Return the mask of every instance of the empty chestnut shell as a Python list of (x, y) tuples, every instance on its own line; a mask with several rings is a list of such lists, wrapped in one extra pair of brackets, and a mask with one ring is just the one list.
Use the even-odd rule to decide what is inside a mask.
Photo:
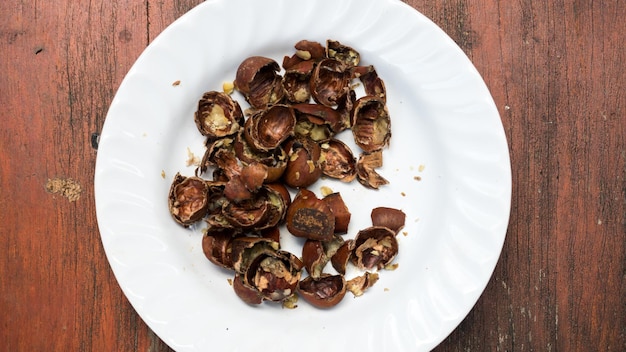
[(351, 214), (339, 192), (335, 192), (324, 197), (323, 200), (329, 207), (335, 218), (335, 233), (342, 234), (347, 233), (351, 217)]
[(344, 297), (346, 293), (346, 283), (345, 278), (341, 275), (322, 274), (319, 278), (314, 278), (310, 276), (300, 281), (297, 288), (299, 295), (312, 305), (319, 308), (329, 308), (338, 304)]
[(277, 302), (282, 301), (294, 294), (301, 276), (302, 263), (294, 254), (281, 250), (277, 250), (272, 252), (264, 252), (260, 254), (252, 260), (243, 277), (243, 283), (258, 290), (263, 300), (275, 301)]
[(324, 59), (319, 62), (313, 72), (310, 81), (310, 89), (313, 99), (320, 104), (327, 106), (336, 106), (340, 99), (348, 93), (351, 76), (344, 63), (334, 59)]
[(339, 236), (334, 236), (331, 240), (325, 241), (307, 239), (304, 244), (302, 250), (302, 261), (306, 270), (312, 277), (317, 278), (322, 275), (324, 268), (330, 259), (337, 251), (344, 242), (343, 238)]
[(246, 100), (253, 107), (259, 109), (263, 109), (270, 105), (275, 104), (281, 101), (284, 95), (284, 91), (282, 81), (282, 77), (278, 73), (280, 67), (277, 62), (270, 58), (258, 56), (253, 56), (244, 60), (238, 68), (234, 82), (235, 88), (243, 94)]
[(344, 64), (348, 67), (353, 67), (358, 65), (360, 61), (360, 54), (354, 49), (348, 46), (344, 45), (337, 41), (333, 40), (327, 40), (327, 47), (326, 45), (327, 56), (330, 58), (336, 59)]
[(210, 139), (215, 139), (236, 134), (243, 124), (244, 120), (244, 116), (239, 104), (228, 95), (222, 92), (213, 91), (204, 93), (198, 103), (198, 107), (195, 113), (194, 118), (196, 125), (201, 134)]
[(238, 297), (245, 302), (252, 305), (257, 305), (262, 303), (263, 299), (260, 292), (255, 288), (243, 282), (243, 275), (239, 273), (236, 273), (232, 281), (234, 290)]
[(341, 245), (331, 257), (331, 264), (335, 270), (339, 273), (343, 275), (346, 273), (346, 268), (348, 263), (351, 259), (354, 248), (354, 239), (349, 239), (344, 242)]
[(249, 145), (257, 151), (266, 152), (276, 148), (294, 133), (294, 128), (296, 123), (296, 119), (294, 111), (290, 106), (282, 105), (273, 105), (265, 110), (261, 110), (249, 117), (245, 124), (244, 136)]
[(315, 62), (309, 60), (300, 62), (292, 66), (288, 69), (286, 69), (283, 80), (283, 84), (287, 100), (292, 103), (303, 103), (309, 101), (311, 96), (309, 83), (311, 74), (315, 66)]
[(234, 229), (220, 229), (216, 231), (209, 231), (203, 236), (202, 243), (203, 251), (208, 260), (214, 264), (227, 269), (233, 269), (233, 266), (231, 254), (231, 245), (233, 238), (238, 235), (238, 231)]
[(287, 165), (283, 175), (283, 180), (285, 184), (293, 188), (301, 188), (310, 186), (318, 180), (322, 175), (322, 171), (319, 165), (319, 161), (321, 154), (321, 149), (319, 144), (309, 138), (303, 137), (288, 140), (285, 146), (288, 156)]
[(294, 236), (323, 241), (329, 240), (333, 237), (335, 224), (335, 218), (330, 208), (323, 200), (318, 199), (314, 193), (306, 189), (300, 189), (294, 198), (291, 205), (287, 210), (286, 219), (287, 230)]
[(346, 182), (350, 182), (354, 180), (356, 176), (356, 160), (350, 148), (343, 142), (337, 139), (332, 139), (321, 143), (321, 151), (320, 166), (324, 175)]
[(353, 113), (353, 117), (352, 130), (355, 142), (364, 152), (370, 153), (379, 150), (388, 145), (391, 135), (390, 117), (384, 100), (378, 97), (372, 96), (364, 96), (356, 101)]
[(359, 231), (354, 240), (355, 244), (352, 258), (355, 263), (360, 269), (369, 270), (374, 268), (381, 269), (393, 261), (398, 252), (398, 243), (393, 231), (386, 227), (373, 227), (375, 226)]
[(236, 157), (244, 164), (261, 163), (267, 167), (267, 175), (264, 182), (269, 183), (279, 180), (287, 166), (287, 155), (284, 149), (280, 146), (270, 151), (262, 152), (257, 151), (250, 147), (250, 146), (243, 136), (242, 132), (235, 138), (233, 146)]
[(363, 85), (366, 95), (375, 96), (380, 98), (384, 101), (386, 101), (386, 89), (383, 80), (379, 78), (377, 73), (373, 66), (360, 66), (355, 68), (353, 72), (355, 76), (359, 78)]
[(362, 153), (359, 158), (356, 165), (356, 170), (357, 180), (363, 185), (370, 188), (377, 189), (381, 186), (390, 183), (378, 173), (377, 173), (375, 169), (383, 166), (382, 151), (378, 150), (371, 153)]
[(386, 227), (390, 229), (397, 235), (402, 228), (404, 227), (406, 218), (406, 214), (402, 211), (398, 209), (391, 208), (385, 207), (377, 207), (372, 210), (371, 215), (372, 222), (373, 226), (379, 226)]
[(170, 213), (176, 222), (186, 227), (200, 220), (207, 214), (208, 206), (208, 185), (202, 178), (196, 177), (186, 177), (177, 173), (174, 178), (170, 188), (168, 200), (169, 208)]

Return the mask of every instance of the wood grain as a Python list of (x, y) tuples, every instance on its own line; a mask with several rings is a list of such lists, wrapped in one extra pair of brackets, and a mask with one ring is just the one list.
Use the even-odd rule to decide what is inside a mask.
[[(626, 7), (616, 1), (579, 0), (542, 2), (522, 0), (516, 2), (452, 0), (442, 1), (408, 0), (410, 4), (443, 28), (470, 57), (491, 91), (502, 118), (510, 147), (513, 176), (513, 198), (509, 228), (501, 257), (486, 290), (469, 315), (435, 351), (626, 351), (626, 78), (625, 69)], [(20, 0), (0, 2), (0, 115), (0, 236), (0, 343), (6, 351), (56, 350), (139, 351), (171, 351), (142, 321), (123, 295), (110, 269), (99, 238), (93, 195), (93, 179), (98, 135), (110, 103), (121, 80), (141, 52), (167, 25), (202, 1), (198, 0), (159, 1), (149, 0), (69, 1), (44, 2)], [(81, 188), (78, 199), (70, 200), (61, 188), (46, 187), (49, 181)]]

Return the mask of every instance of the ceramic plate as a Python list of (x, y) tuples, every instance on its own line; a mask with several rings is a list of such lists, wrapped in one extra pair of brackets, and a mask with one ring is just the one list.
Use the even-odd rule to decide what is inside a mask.
[[(462, 321), (482, 293), (498, 260), (505, 236), (510, 209), (511, 181), (508, 147), (498, 112), (482, 78), (462, 51), (440, 28), (409, 6), (397, 0), (329, 0), (307, 1), (273, 0), (208, 0), (177, 20), (150, 44), (128, 73), (111, 104), (101, 135), (95, 174), (96, 209), (102, 241), (111, 266), (122, 289), (137, 312), (156, 334), (176, 351), (238, 351), (259, 350), (288, 351), (424, 351), (434, 348)], [(323, 185), (341, 193), (353, 215), (348, 237), (370, 225), (369, 211), (378, 205), (399, 208), (407, 214), (406, 226), (398, 237), (400, 248), (397, 270), (380, 272), (380, 281), (362, 296), (354, 299), (349, 292), (342, 303), (330, 310), (319, 310), (302, 301), (293, 311), (268, 302), (255, 308), (242, 303), (227, 282), (232, 274), (211, 264), (202, 253), (200, 227), (185, 229), (173, 222), (167, 207), (167, 191), (176, 172), (191, 176), (195, 167), (187, 165), (188, 153), (203, 155), (203, 139), (192, 121), (197, 102), (204, 91), (220, 90), (224, 81), (233, 81), (237, 67), (244, 58), (254, 55), (268, 56), (282, 63), (282, 57), (293, 53), (293, 45), (303, 38), (325, 43), (326, 39), (335, 39), (360, 51), (363, 64), (373, 64), (386, 85), (392, 125), (391, 146), (384, 151), (384, 167), (378, 171), (391, 182), (377, 191), (366, 189), (357, 182), (349, 184), (323, 179), (309, 188), (319, 195)], [(284, 247), (299, 254), (296, 241), (283, 231)]]

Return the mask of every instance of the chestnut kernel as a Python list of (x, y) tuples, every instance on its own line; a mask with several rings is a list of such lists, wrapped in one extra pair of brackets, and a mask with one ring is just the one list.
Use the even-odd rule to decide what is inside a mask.
[(286, 221), (288, 231), (295, 236), (317, 240), (330, 240), (333, 236), (335, 224), (335, 219), (333, 213), (326, 203), (316, 197), (314, 193), (305, 189), (300, 189), (298, 193), (294, 198), (291, 205), (287, 210)]

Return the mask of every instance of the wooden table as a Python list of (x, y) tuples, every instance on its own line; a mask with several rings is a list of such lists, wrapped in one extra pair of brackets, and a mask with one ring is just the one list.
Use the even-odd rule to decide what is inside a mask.
[[(626, 351), (626, 34), (626, 6), (617, 0), (531, 1), (463, 0), (441, 1), (410, 0), (406, 1), (442, 27), (470, 57), (491, 90), (502, 119), (510, 147), (513, 176), (513, 193), (510, 223), (501, 258), (482, 297), (461, 325), (435, 350), (441, 351)], [(122, 293), (107, 262), (99, 236), (94, 205), (93, 184), (97, 139), (110, 103), (122, 79), (143, 49), (171, 22), (202, 1), (198, 0), (14, 1), (0, 1), (0, 238), (0, 349), (8, 351), (166, 351), (170, 349), (143, 323)]]

